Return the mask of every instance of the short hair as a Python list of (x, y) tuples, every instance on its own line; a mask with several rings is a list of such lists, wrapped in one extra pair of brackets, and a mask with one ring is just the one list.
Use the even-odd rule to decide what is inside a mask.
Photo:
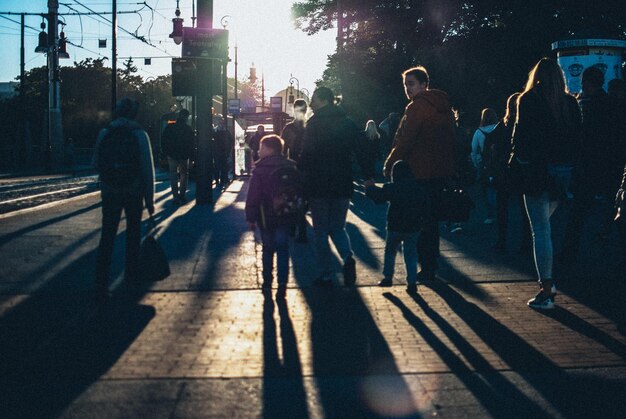
[(301, 98), (300, 99), (296, 99), (293, 104), (293, 107), (296, 108), (302, 108), (307, 109), (308, 106), (305, 100)]
[(115, 112), (115, 117), (121, 117), (129, 119), (134, 119), (138, 113), (139, 102), (133, 99), (127, 97), (120, 100), (116, 103)]
[(582, 76), (582, 80), (591, 83), (595, 87), (601, 87), (604, 83), (604, 75), (602, 71), (598, 68), (594, 66), (591, 66), (584, 70)]
[(323, 86), (319, 86), (321, 87), (316, 88), (313, 94), (313, 96), (317, 96), (320, 100), (326, 101), (331, 104), (334, 104), (334, 100), (335, 100), (334, 94), (330, 88)]
[(428, 87), (429, 81), (429, 76), (427, 71), (425, 67), (421, 66), (416, 66), (406, 70), (402, 73), (403, 79), (410, 75), (416, 78), (421, 85), (425, 83)]
[(268, 148), (272, 150), (277, 154), (283, 154), (284, 141), (281, 137), (275, 134), (271, 134), (265, 136), (261, 138), (260, 143), (261, 147), (263, 145)]
[(492, 125), (497, 123), (498, 121), (498, 117), (496, 111), (491, 108), (485, 108), (482, 110), (481, 117), (480, 126)]

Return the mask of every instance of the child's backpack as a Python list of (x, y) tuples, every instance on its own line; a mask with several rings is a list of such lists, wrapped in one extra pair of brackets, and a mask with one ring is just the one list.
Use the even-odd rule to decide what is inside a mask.
[(134, 136), (131, 129), (125, 126), (109, 126), (105, 135), (100, 142), (98, 152), (98, 158), (96, 164), (102, 182), (115, 187), (122, 187), (136, 182), (140, 177), (140, 156), (138, 139)]
[(296, 221), (306, 208), (306, 201), (303, 195), (302, 178), (301, 172), (296, 168), (292, 166), (284, 166), (276, 169), (269, 175), (268, 202), (263, 209), (263, 222), (267, 228), (269, 220), (265, 217), (271, 218), (275, 222), (279, 224), (288, 224)]

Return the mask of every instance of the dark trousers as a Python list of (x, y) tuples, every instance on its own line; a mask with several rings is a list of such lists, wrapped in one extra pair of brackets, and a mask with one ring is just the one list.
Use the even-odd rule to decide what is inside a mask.
[(521, 248), (530, 248), (532, 239), (531, 236), (530, 224), (522, 196), (517, 194), (512, 194), (508, 188), (503, 187), (497, 189), (496, 197), (497, 211), (497, 226), (498, 236), (497, 243), (505, 247), (506, 243), (509, 215), (509, 202), (511, 198), (516, 198), (518, 203), (522, 220), (522, 239)]
[(102, 228), (98, 251), (96, 267), (96, 286), (102, 288), (107, 287), (109, 281), (112, 255), (122, 211), (124, 211), (126, 218), (126, 244), (125, 267), (125, 280), (130, 281), (138, 280), (139, 275), (139, 260), (141, 233), (141, 219), (143, 207), (141, 194), (135, 193), (102, 192)]
[(267, 229), (261, 229), (262, 249), (262, 274), (264, 283), (271, 284), (273, 276), (273, 264), (274, 254), (276, 254), (277, 264), (277, 279), (278, 284), (286, 284), (288, 280), (289, 266), (289, 232), (292, 226), (278, 226)]
[(418, 180), (418, 182), (424, 189), (431, 203), (431, 211), (428, 217), (424, 217), (421, 233), (419, 237), (417, 247), (419, 264), (422, 271), (429, 272), (435, 272), (438, 266), (438, 260), (440, 248), (439, 223), (437, 213), (437, 209), (441, 200), (442, 192), (447, 180), (440, 178), (435, 179), (430, 179)]
[(215, 156), (215, 178), (216, 182), (220, 185), (224, 185), (228, 184), (229, 180), (229, 174), (230, 168), (228, 164), (228, 160), (226, 156)]

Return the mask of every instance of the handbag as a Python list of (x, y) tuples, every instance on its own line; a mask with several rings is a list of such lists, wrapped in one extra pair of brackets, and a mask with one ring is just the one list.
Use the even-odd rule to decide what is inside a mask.
[(450, 186), (444, 188), (441, 192), (439, 201), (435, 207), (438, 221), (459, 222), (465, 222), (469, 220), (471, 210), (476, 207), (470, 195), (465, 189)]
[(171, 274), (168, 258), (160, 244), (158, 243), (156, 235), (156, 224), (151, 215), (150, 217), (152, 224), (151, 230), (142, 241), (140, 251), (140, 278), (144, 281), (153, 282), (163, 280)]

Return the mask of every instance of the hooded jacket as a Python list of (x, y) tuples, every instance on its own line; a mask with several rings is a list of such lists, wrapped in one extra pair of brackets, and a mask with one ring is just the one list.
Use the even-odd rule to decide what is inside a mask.
[[(132, 134), (137, 140), (139, 145), (140, 165), (140, 178), (139, 182), (128, 185), (120, 189), (108, 184), (101, 182), (101, 189), (103, 193), (113, 192), (130, 193), (140, 193), (145, 201), (146, 207), (153, 207), (154, 203), (154, 166), (152, 153), (149, 136), (141, 127), (138, 123), (133, 120), (122, 117), (118, 117), (110, 123), (110, 127), (126, 127), (132, 130)], [(98, 155), (101, 142), (108, 131), (108, 127), (104, 127), (100, 132), (97, 138), (93, 159), (93, 166), (97, 168)]]
[(429, 89), (418, 93), (407, 106), (394, 140), (394, 146), (385, 163), (384, 169), (385, 173), (390, 173), (392, 166), (397, 160), (405, 160), (409, 165), (416, 179), (420, 180), (442, 178), (453, 176), (455, 171), (455, 141), (454, 120), (446, 92), (434, 89)]
[(263, 228), (280, 224), (281, 220), (277, 218), (267, 219), (263, 220), (263, 216), (261, 207), (271, 201), (270, 190), (270, 175), (277, 169), (281, 167), (295, 167), (296, 163), (280, 154), (268, 156), (257, 161), (251, 178), (246, 200), (245, 212), (246, 216), (246, 221), (252, 223), (257, 223)]
[(311, 198), (329, 198), (333, 199), (350, 198), (353, 192), (352, 156), (356, 155), (364, 176), (369, 178), (373, 177), (374, 171), (372, 160), (367, 158), (367, 151), (362, 147), (363, 143), (362, 139), (363, 133), (352, 120), (347, 117), (343, 109), (334, 105), (320, 107), (307, 122), (303, 148), (300, 158), (299, 166), (304, 174), (305, 184), (305, 193)]
[(392, 182), (383, 184), (382, 188), (374, 185), (370, 186), (366, 189), (366, 195), (376, 203), (390, 202), (387, 213), (387, 227), (388, 231), (406, 233), (410, 233), (419, 231), (421, 218), (430, 212), (430, 206), (428, 197), (424, 190), (416, 181), (407, 162), (399, 160), (395, 163), (392, 169)]

